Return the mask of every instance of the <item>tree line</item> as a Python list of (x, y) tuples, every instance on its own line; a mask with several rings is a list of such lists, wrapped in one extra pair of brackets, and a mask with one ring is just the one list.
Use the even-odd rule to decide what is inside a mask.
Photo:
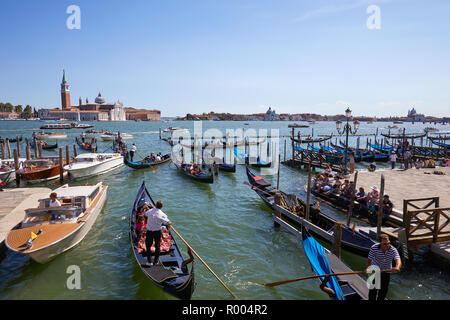
[(37, 110), (29, 105), (27, 105), (24, 107), (21, 105), (17, 105), (15, 106), (10, 103), (9, 102), (5, 103), (0, 102), (0, 112), (7, 112), (9, 113), (14, 112), (18, 114), (19, 114), (20, 118), (25, 118), (37, 117)]

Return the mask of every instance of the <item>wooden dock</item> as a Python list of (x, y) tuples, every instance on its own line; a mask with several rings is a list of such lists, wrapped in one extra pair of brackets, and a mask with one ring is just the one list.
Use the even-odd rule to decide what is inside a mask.
[[(450, 259), (450, 245), (446, 245), (450, 242), (450, 200), (448, 196), (450, 188), (450, 167), (438, 167), (434, 168), (401, 170), (379, 170), (372, 172), (362, 170), (358, 172), (358, 187), (363, 187), (367, 193), (373, 185), (379, 187), (382, 173), (385, 177), (385, 192), (394, 204), (394, 209), (392, 215), (402, 222), (402, 228), (382, 228), (382, 233), (388, 234), (395, 243), (402, 243), (409, 251), (416, 252), (421, 246), (434, 245), (433, 253), (439, 255), (446, 260)], [(445, 175), (437, 175), (432, 172), (441, 171)], [(372, 229), (367, 227), (366, 233), (373, 233)]]
[(25, 215), (25, 210), (29, 208), (38, 207), (38, 199), (48, 196), (52, 189), (40, 187), (38, 188), (26, 188), (4, 189), (4, 191), (0, 193), (0, 261), (2, 254), (6, 249), (4, 242), (5, 239), (10, 230), (24, 219)]

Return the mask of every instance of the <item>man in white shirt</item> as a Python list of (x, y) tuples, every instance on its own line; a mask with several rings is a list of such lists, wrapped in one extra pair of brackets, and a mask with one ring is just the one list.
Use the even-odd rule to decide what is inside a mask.
[(57, 194), (54, 192), (53, 191), (50, 195), (50, 202), (49, 207), (60, 207), (61, 205), (61, 204), (57, 198)]
[[(147, 248), (147, 262), (146, 266), (156, 265), (158, 262), (160, 252), (161, 238), (161, 229), (164, 224), (168, 226), (171, 225), (171, 221), (170, 221), (165, 213), (161, 210), (163, 206), (163, 202), (159, 199), (156, 203), (156, 208), (148, 210), (143, 213), (147, 218), (146, 248)], [(154, 241), (155, 245), (155, 255), (153, 264), (151, 261), (151, 247)]]
[(135, 143), (133, 143), (131, 148), (130, 151), (130, 159), (132, 163), (133, 161), (134, 153), (135, 153), (137, 149), (135, 145)]
[(391, 168), (394, 169), (395, 169), (396, 162), (397, 158), (397, 153), (396, 155), (395, 151), (392, 151), (389, 157), (390, 157), (391, 164)]

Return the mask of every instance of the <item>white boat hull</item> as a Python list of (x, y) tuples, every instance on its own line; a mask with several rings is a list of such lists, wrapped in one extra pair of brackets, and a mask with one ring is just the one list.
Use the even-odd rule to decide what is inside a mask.
[(60, 135), (46, 136), (37, 136), (36, 139), (39, 140), (55, 140), (66, 139), (67, 137), (67, 136), (65, 133), (64, 135)]
[(10, 170), (12, 171), (5, 172), (1, 172), (0, 175), (0, 180), (1, 180), (6, 183), (7, 183), (14, 180), (15, 178), (15, 170)]
[[(103, 141), (114, 141), (117, 137), (116, 135), (112, 136), (108, 135), (102, 135), (100, 136)], [(122, 140), (129, 140), (133, 139), (133, 136), (129, 135), (124, 135), (126, 136), (121, 136)]]
[(105, 173), (123, 165), (123, 155), (115, 158), (104, 161), (96, 164), (92, 166), (80, 168), (72, 167), (72, 165), (64, 167), (73, 178), (81, 178), (88, 177)]
[(66, 237), (54, 243), (39, 250), (34, 251), (30, 253), (25, 253), (32, 259), (39, 263), (45, 263), (60, 254), (72, 248), (78, 244), (86, 235), (90, 230), (97, 218), (103, 207), (107, 197), (107, 193), (105, 189), (99, 201), (96, 206), (92, 211), (88, 219), (83, 224), (83, 226), (73, 232)]

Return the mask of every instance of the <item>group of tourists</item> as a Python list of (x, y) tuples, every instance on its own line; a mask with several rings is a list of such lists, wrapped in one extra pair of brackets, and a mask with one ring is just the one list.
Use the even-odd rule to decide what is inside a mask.
[(363, 187), (359, 187), (358, 191), (356, 191), (356, 187), (353, 181), (349, 181), (349, 179), (343, 179), (337, 174), (333, 175), (331, 172), (331, 168), (327, 168), (323, 173), (317, 173), (313, 181), (312, 188), (313, 192), (320, 193), (326, 196), (328, 196), (332, 194), (347, 201), (351, 201), (352, 197), (355, 197), (353, 199), (358, 202), (359, 209), (366, 208), (369, 215), (368, 219), (376, 220), (376, 219), (380, 204), (382, 208), (382, 217), (384, 223), (388, 217), (392, 212), (394, 205), (387, 194), (383, 195), (382, 199), (380, 199), (380, 195), (377, 186), (372, 186), (370, 192), (366, 192)]

